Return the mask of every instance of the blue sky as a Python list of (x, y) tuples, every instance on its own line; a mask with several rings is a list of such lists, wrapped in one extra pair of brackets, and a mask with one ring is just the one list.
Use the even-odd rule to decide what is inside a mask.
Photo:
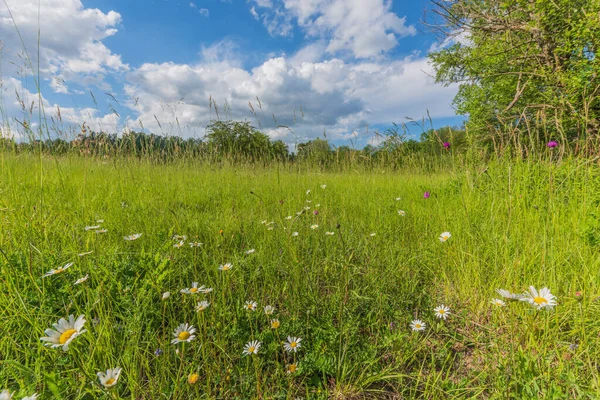
[[(24, 119), (14, 92), (27, 104), (36, 99), (34, 79), (28, 68), (19, 69), (14, 65), (22, 65), (22, 45), (13, 25), (14, 18), (34, 65), (38, 66), (46, 114), (56, 118), (60, 108), (62, 130), (75, 134), (82, 122), (93, 129), (115, 132), (130, 130), (203, 137), (206, 126), (216, 115), (208, 100), (213, 99), (222, 117), (251, 121), (274, 139), (281, 139), (291, 144), (326, 134), (336, 145), (378, 143), (373, 133), (405, 120), (407, 116), (419, 120), (429, 111), (436, 126), (461, 123), (462, 118), (455, 116), (451, 106), (456, 87), (446, 88), (433, 82), (426, 56), (429, 49), (439, 45), (421, 24), (428, 1), (347, 0), (40, 0), (7, 0), (8, 6), (0, 5), (0, 36), (5, 42), (2, 61), (3, 107), (10, 117)], [(38, 28), (41, 34), (40, 59), (36, 57)], [(258, 113), (252, 115), (249, 102)], [(292, 129), (277, 128), (279, 123)]]

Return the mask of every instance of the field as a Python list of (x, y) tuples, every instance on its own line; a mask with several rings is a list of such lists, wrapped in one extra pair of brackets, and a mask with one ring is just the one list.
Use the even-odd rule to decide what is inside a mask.
[[(131, 398), (313, 399), (404, 398), (449, 399), (575, 399), (600, 397), (599, 247), (600, 241), (600, 175), (597, 165), (588, 161), (491, 162), (486, 168), (456, 162), (453, 168), (437, 171), (348, 170), (336, 173), (281, 165), (272, 167), (206, 165), (184, 160), (162, 166), (134, 159), (32, 156), (3, 153), (0, 160), (0, 389), (10, 389), (18, 399), (36, 392), (44, 399)], [(69, 315), (85, 317), (84, 332), (72, 335), (67, 351), (41, 340), (51, 326)], [(558, 305), (539, 310), (526, 301), (503, 299), (495, 289), (524, 294), (530, 286), (549, 288)], [(115, 382), (100, 381), (96, 373), (118, 367), (123, 369)], [(175, 329), (185, 323), (195, 327), (175, 336), (192, 341), (172, 344)], [(426, 325), (423, 331), (412, 330), (410, 323), (418, 318)], [(433, 311), (442, 304), (450, 309), (443, 319)], [(213, 291), (190, 289), (194, 281)], [(302, 338), (294, 349), (288, 342), (288, 338)], [(201, 301), (209, 302), (205, 310), (196, 310)], [(445, 241), (439, 239), (444, 231), (452, 235)], [(134, 241), (123, 238), (141, 233)], [(269, 316), (263, 307), (275, 307)]]

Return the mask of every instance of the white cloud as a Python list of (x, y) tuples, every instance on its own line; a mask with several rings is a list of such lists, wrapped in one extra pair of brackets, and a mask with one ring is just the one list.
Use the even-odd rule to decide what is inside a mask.
[(200, 15), (204, 17), (208, 17), (210, 14), (209, 9), (205, 8), (199, 8), (195, 3), (191, 2), (190, 1), (189, 6), (197, 11)]
[[(40, 57), (39, 62), (40, 72), (43, 78), (48, 79), (59, 77), (67, 82), (73, 81), (81, 84), (87, 76), (128, 70), (128, 65), (123, 62), (120, 55), (114, 54), (102, 43), (103, 39), (116, 34), (121, 15), (113, 10), (105, 13), (97, 9), (87, 8), (78, 0), (7, 0), (7, 5), (0, 6), (0, 35), (5, 43), (4, 55), (5, 65), (9, 65), (9, 70), (4, 72), (14, 76), (19, 72), (11, 62), (21, 67), (20, 75), (27, 75), (32, 73), (30, 66), (23, 62), (25, 48), (28, 52), (33, 67), (37, 69), (38, 39), (38, 28), (40, 36), (39, 51)], [(63, 94), (65, 85), (50, 85)], [(19, 32), (23, 40), (23, 44), (19, 37)]]
[[(324, 38), (328, 41), (327, 52), (333, 54), (344, 51), (349, 52), (356, 58), (371, 58), (387, 52), (397, 46), (399, 37), (414, 35), (416, 31), (413, 26), (408, 26), (404, 17), (400, 17), (391, 11), (391, 1), (383, 0), (280, 0), (276, 3), (263, 0), (253, 0), (256, 5), (261, 8), (261, 17), (270, 34), (286, 36), (292, 33), (291, 21), (295, 20), (308, 36)], [(254, 5), (254, 13), (257, 13)]]

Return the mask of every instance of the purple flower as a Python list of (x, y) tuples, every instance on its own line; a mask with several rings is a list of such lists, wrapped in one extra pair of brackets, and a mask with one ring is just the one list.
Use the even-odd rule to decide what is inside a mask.
[(314, 215), (318, 215), (319, 213), (319, 211), (318, 210), (314, 210), (313, 213)]
[(156, 357), (157, 356), (161, 356), (163, 354), (163, 350), (159, 349), (156, 349), (154, 353)]
[(547, 144), (548, 147), (550, 148), (554, 148), (558, 146), (558, 142), (554, 141), (549, 141)]
[(425, 191), (423, 197), (426, 199), (430, 197), (430, 192), (426, 191), (426, 193)]
[(449, 146), (451, 146), (449, 142), (444, 142), (443, 145), (443, 147), (447, 149), (451, 147)]

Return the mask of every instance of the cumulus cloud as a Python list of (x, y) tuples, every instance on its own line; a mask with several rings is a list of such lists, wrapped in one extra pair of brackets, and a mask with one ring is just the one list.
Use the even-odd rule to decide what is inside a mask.
[[(121, 56), (113, 53), (103, 44), (102, 40), (117, 33), (117, 27), (121, 21), (121, 15), (115, 11), (103, 12), (97, 9), (87, 8), (78, 0), (8, 0), (0, 8), (0, 35), (5, 44), (3, 55), (9, 70), (4, 72), (14, 76), (18, 74), (22, 76), (32, 74), (31, 66), (37, 69), (38, 41), (38, 28), (40, 33), (39, 54), (39, 66), (42, 77), (49, 80), (58, 79), (67, 83), (71, 81), (83, 84), (88, 76), (97, 76), (110, 72), (120, 72), (128, 70), (128, 65), (123, 62)], [(64, 93), (67, 85), (50, 84), (60, 93)], [(31, 59), (31, 65), (26, 60)]]
[(379, 0), (253, 0), (254, 4), (252, 9), (258, 16), (257, 6), (261, 12), (261, 17), (270, 34), (286, 36), (291, 33), (290, 22), (294, 19), (308, 36), (324, 38), (328, 41), (327, 52), (331, 54), (345, 51), (349, 52), (356, 58), (367, 58), (374, 57), (387, 52), (396, 47), (399, 38), (416, 34), (416, 29), (412, 26), (406, 24), (406, 19), (397, 15), (391, 11), (391, 1)]

